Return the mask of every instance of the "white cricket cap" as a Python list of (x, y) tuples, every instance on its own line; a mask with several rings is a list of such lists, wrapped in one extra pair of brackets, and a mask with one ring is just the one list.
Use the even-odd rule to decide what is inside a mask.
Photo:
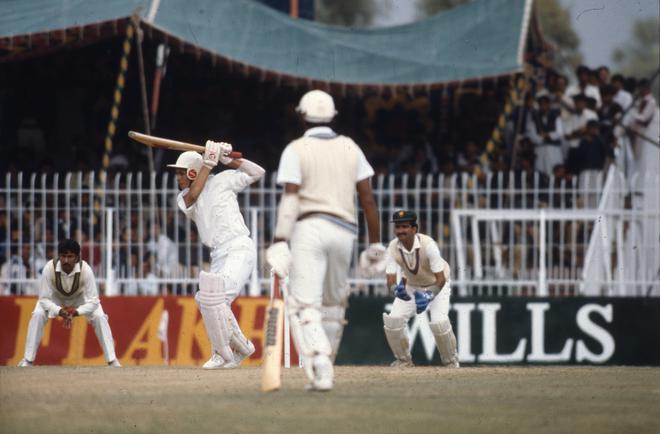
[(311, 123), (323, 123), (330, 122), (337, 113), (332, 96), (325, 92), (320, 90), (312, 90), (303, 95), (296, 109), (297, 112), (302, 114), (305, 120)]
[[(181, 153), (174, 164), (168, 164), (167, 167), (178, 169), (185, 169), (187, 177), (191, 180), (195, 178), (201, 169), (203, 165), (203, 160), (202, 155), (194, 151), (187, 151), (182, 153)], [(192, 169), (195, 173), (190, 173)]]

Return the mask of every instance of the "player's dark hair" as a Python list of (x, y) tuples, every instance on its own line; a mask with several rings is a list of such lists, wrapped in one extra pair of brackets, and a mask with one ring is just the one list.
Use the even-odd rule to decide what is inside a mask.
[(79, 244), (75, 240), (71, 239), (64, 239), (59, 242), (58, 247), (58, 254), (73, 253), (77, 256), (81, 255), (79, 254), (81, 249)]

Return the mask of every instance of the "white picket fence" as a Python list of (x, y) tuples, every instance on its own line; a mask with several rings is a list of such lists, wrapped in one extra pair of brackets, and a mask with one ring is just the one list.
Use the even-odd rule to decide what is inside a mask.
[[(660, 296), (658, 269), (660, 262), (660, 212), (657, 199), (660, 194), (660, 175), (653, 174), (644, 179), (627, 180), (614, 168), (581, 187), (565, 180), (547, 179), (538, 174), (495, 173), (480, 178), (466, 174), (399, 176), (376, 176), (372, 183), (381, 216), (383, 240), (393, 239), (393, 228), (389, 221), (393, 211), (403, 208), (419, 213), (419, 231), (435, 237), (443, 255), (452, 266), (452, 284), (462, 295), (573, 295)], [(0, 191), (0, 254), (7, 259), (0, 272), (0, 294), (36, 294), (38, 274), (46, 261), (54, 256), (59, 239), (72, 236), (82, 242), (84, 259), (92, 266), (106, 295), (131, 294), (192, 293), (200, 270), (208, 266), (208, 250), (199, 242), (194, 226), (176, 207), (177, 185), (172, 174), (119, 173), (106, 180), (96, 172), (58, 175), (7, 173)], [(269, 272), (264, 264), (264, 252), (271, 240), (280, 190), (275, 184), (275, 174), (271, 174), (238, 195), (243, 215), (259, 247), (258, 261), (246, 293), (253, 296), (268, 292)], [(385, 295), (384, 276), (370, 276), (356, 265), (351, 271), (350, 282), (355, 292)], [(352, 264), (358, 264), (358, 255), (368, 243), (361, 213), (359, 234)]]

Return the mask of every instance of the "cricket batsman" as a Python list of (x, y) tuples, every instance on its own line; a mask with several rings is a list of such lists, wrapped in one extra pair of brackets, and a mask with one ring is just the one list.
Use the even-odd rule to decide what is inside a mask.
[(106, 362), (112, 367), (121, 367), (116, 357), (113, 339), (107, 316), (104, 312), (100, 302), (95, 277), (91, 268), (85, 261), (80, 258), (80, 246), (74, 239), (63, 239), (58, 246), (58, 257), (48, 262), (44, 267), (39, 286), (39, 297), (28, 326), (24, 357), (19, 363), (18, 367), (28, 367), (33, 365), (42, 336), (44, 327), (49, 318), (62, 317), (66, 328), (70, 327), (72, 318), (79, 316), (85, 316), (92, 325), (104, 354)]
[[(431, 317), (430, 327), (434, 336), (443, 366), (459, 368), (456, 339), (448, 316), (450, 301), (451, 289), (449, 284), (450, 270), (448, 263), (441, 257), (438, 246), (434, 239), (418, 232), (417, 215), (411, 211), (400, 210), (394, 213), (392, 220), (394, 224), (396, 238), (389, 243), (386, 256), (386, 270), (387, 284), (395, 296), (391, 312), (383, 314), (384, 328), (387, 341), (395, 357), (391, 366), (406, 367), (413, 366), (407, 329), (408, 320), (416, 314), (421, 314), (428, 309)], [(402, 279), (398, 284), (396, 280), (398, 268), (402, 271)]]
[[(211, 249), (211, 259), (210, 272), (200, 271), (199, 290), (195, 296), (212, 348), (212, 357), (203, 365), (204, 369), (235, 368), (255, 351), (254, 345), (244, 336), (230, 307), (232, 303), (248, 280), (256, 260), (256, 247), (239, 209), (237, 194), (264, 176), (266, 170), (247, 159), (233, 159), (227, 156), (232, 150), (231, 144), (208, 140), (204, 156), (192, 151), (182, 152), (175, 163), (167, 166), (176, 169), (176, 178), (181, 191), (177, 198), (178, 206), (184, 214), (195, 222), (202, 242)], [(211, 175), (211, 171), (219, 162), (232, 169), (223, 171), (216, 175)]]

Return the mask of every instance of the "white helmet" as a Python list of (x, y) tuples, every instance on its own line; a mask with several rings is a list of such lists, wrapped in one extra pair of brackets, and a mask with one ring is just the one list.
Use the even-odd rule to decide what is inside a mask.
[(333, 99), (328, 93), (320, 90), (312, 90), (303, 95), (296, 109), (297, 112), (302, 114), (305, 120), (311, 123), (323, 123), (330, 122), (337, 113)]
[(203, 160), (202, 156), (198, 153), (194, 151), (187, 151), (180, 154), (175, 164), (168, 164), (167, 167), (181, 169), (185, 169), (187, 178), (191, 180), (194, 180), (201, 169), (203, 165)]

